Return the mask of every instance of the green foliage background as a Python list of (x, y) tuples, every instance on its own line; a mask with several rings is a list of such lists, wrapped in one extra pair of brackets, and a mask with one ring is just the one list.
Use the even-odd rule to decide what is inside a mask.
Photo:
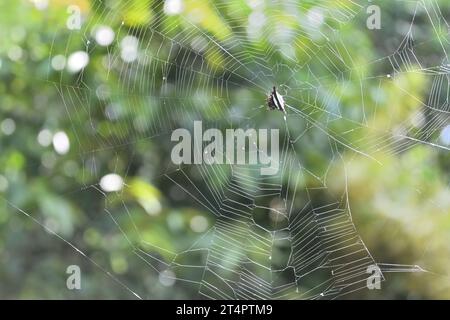
[[(137, 257), (111, 217), (122, 219), (125, 203), (145, 240), (156, 247), (147, 248), (167, 260), (172, 257), (159, 247), (176, 252), (182, 251), (199, 236), (189, 226), (192, 217), (202, 215), (213, 223), (211, 216), (161, 178), (167, 168), (168, 158), (167, 131), (157, 138), (141, 140), (123, 147), (103, 150), (96, 158), (97, 173), (87, 171), (86, 151), (101, 147), (86, 128), (87, 116), (79, 110), (66, 109), (58, 84), (80, 86), (80, 76), (53, 71), (49, 65), (53, 55), (82, 49), (88, 39), (65, 27), (68, 5), (76, 4), (82, 8), (85, 25), (102, 22), (102, 1), (50, 1), (47, 9), (38, 11), (32, 1), (20, 0), (0, 3), (0, 120), (13, 119), (17, 127), (11, 135), (0, 133), (0, 298), (74, 298), (135, 298), (100, 269), (63, 241), (45, 230), (49, 226), (88, 255), (93, 260), (143, 297), (151, 299), (197, 298), (198, 287), (176, 281), (173, 287), (164, 287), (154, 270)], [(296, 145), (296, 153), (307, 168), (323, 178), (330, 191), (338, 196), (348, 188), (353, 217), (357, 230), (377, 262), (420, 265), (430, 273), (389, 273), (381, 291), (362, 290), (353, 294), (349, 298), (450, 298), (449, 262), (450, 256), (450, 152), (420, 143), (400, 153), (385, 152), (376, 155), (382, 165), (342, 149), (343, 161), (335, 158), (328, 149), (329, 142), (320, 131), (313, 131)], [(382, 7), (382, 30), (370, 31), (365, 26), (366, 13), (364, 9), (353, 19), (341, 27), (339, 35), (353, 59), (350, 64), (359, 71), (348, 78), (322, 80), (326, 84), (335, 86), (348, 117), (360, 119), (362, 110), (359, 78), (389, 72), (389, 65), (369, 65), (370, 61), (389, 55), (397, 48), (413, 16), (414, 1), (371, 1)], [(426, 101), (431, 86), (430, 77), (412, 72), (397, 75), (397, 85), (388, 80), (368, 82), (364, 86), (366, 112), (372, 116), (367, 120), (371, 127), (384, 132), (392, 132), (398, 124), (411, 117), (422, 107), (418, 101)], [(115, 136), (125, 133), (132, 141), (133, 124), (148, 116), (148, 109), (128, 109), (130, 103), (142, 104), (141, 97), (122, 97), (119, 77), (102, 73), (106, 49), (90, 51), (90, 63), (83, 75), (83, 84), (90, 88), (108, 87), (126, 120), (117, 128), (101, 117), (102, 99), (91, 102), (96, 127), (104, 139), (115, 146)], [(245, 2), (234, 1), (227, 14), (219, 18), (207, 0), (184, 2), (185, 10), (201, 10), (205, 17), (198, 25), (220, 41), (230, 36), (233, 14), (248, 16), (249, 9)], [(157, 2), (150, 0), (133, 0), (107, 21), (115, 31), (120, 27), (130, 31), (137, 26), (144, 27), (162, 15)], [(432, 54), (442, 51), (439, 40), (448, 45), (448, 33), (435, 34), (425, 14), (419, 14), (414, 23), (417, 32), (431, 40), (420, 50), (431, 61), (443, 59)], [(86, 186), (95, 185), (104, 173), (127, 171), (126, 187), (120, 195), (107, 195)], [(67, 132), (71, 143), (70, 153), (60, 156), (50, 146), (44, 147), (37, 143), (37, 136), (42, 129)], [(245, 101), (263, 105), (265, 97), (257, 95), (246, 83), (240, 83), (240, 88), (233, 88), (230, 98), (248, 116), (256, 105), (245, 105)], [(80, 265), (83, 273), (83, 290), (71, 291), (66, 288), (66, 267), (72, 264)], [(204, 109), (201, 116), (219, 126), (226, 126), (229, 122), (216, 106)], [(164, 34), (170, 37), (190, 30), (175, 15), (163, 21), (159, 28), (178, 25)], [(198, 96), (177, 92), (187, 105), (218, 103), (212, 95)], [(258, 112), (251, 121), (262, 126), (285, 125), (271, 113)], [(213, 67), (220, 69), (223, 64), (219, 53), (211, 51), (205, 58)], [(348, 122), (330, 123), (329, 129), (340, 133), (354, 128)], [(286, 17), (278, 17), (280, 5), (274, 5), (273, 25), (294, 23)], [(139, 240), (132, 223), (123, 223), (125, 233), (132, 242)], [(307, 124), (299, 118), (287, 122), (294, 134)], [(351, 139), (355, 144), (373, 132), (356, 130)], [(314, 58), (308, 66), (314, 72), (324, 76), (323, 67)], [(450, 17), (450, 2), (437, 1), (444, 17)], [(263, 38), (253, 49), (267, 50), (272, 44)], [(162, 206), (158, 215), (149, 214), (145, 209), (155, 204)], [(282, 67), (278, 75), (282, 80), (293, 75)], [(304, 68), (294, 73), (299, 80), (308, 77)], [(155, 51), (163, 40), (157, 37), (150, 42)], [(305, 186), (312, 187), (318, 182), (312, 179), (305, 182)], [(282, 59), (282, 55), (273, 54), (274, 63)], [(285, 59), (286, 64), (291, 70), (296, 66)], [(312, 2), (304, 6), (305, 11), (314, 6)], [(156, 79), (155, 86), (161, 86), (161, 80)], [(28, 214), (43, 224), (37, 224)], [(199, 115), (192, 110), (193, 119)], [(399, 91), (398, 85), (407, 90)], [(76, 116), (74, 121), (67, 114)]]

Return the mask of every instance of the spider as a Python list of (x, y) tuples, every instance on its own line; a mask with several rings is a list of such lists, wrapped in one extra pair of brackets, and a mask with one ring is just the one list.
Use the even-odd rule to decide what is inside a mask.
[(273, 90), (268, 96), (267, 99), (267, 106), (268, 106), (270, 110), (274, 110), (278, 109), (278, 110), (283, 112), (286, 113), (285, 107), (285, 103), (283, 97), (276, 91), (276, 87), (274, 85)]

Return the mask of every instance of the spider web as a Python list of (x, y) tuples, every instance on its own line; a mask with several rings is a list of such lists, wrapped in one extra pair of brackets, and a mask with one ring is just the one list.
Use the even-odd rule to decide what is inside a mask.
[[(335, 299), (367, 287), (368, 266), (376, 265), (384, 272), (427, 272), (419, 266), (383, 263), (374, 260), (354, 224), (346, 185), (341, 196), (328, 190), (327, 177), (332, 166), (339, 162), (346, 174), (346, 163), (360, 157), (381, 165), (385, 154), (400, 154), (420, 143), (447, 152), (450, 148), (439, 141), (439, 134), (449, 122), (449, 68), (447, 53), (449, 44), (448, 25), (436, 1), (396, 1), (412, 9), (412, 20), (395, 50), (360, 66), (352, 55), (352, 38), (340, 36), (348, 24), (359, 20), (365, 29), (367, 1), (244, 1), (232, 0), (191, 4), (195, 9), (168, 17), (164, 3), (146, 1), (94, 2), (90, 15), (79, 32), (74, 32), (67, 41), (63, 52), (51, 52), (68, 56), (72, 50), (83, 50), (91, 56), (98, 51), (103, 53), (102, 60), (94, 61), (74, 78), (64, 70), (55, 84), (74, 129), (84, 125), (85, 130), (74, 130), (85, 172), (84, 193), (94, 189), (105, 196), (105, 212), (129, 244), (129, 248), (149, 271), (192, 287), (202, 296), (213, 299)], [(171, 164), (169, 145), (157, 150), (168, 164), (165, 171), (151, 174), (150, 180), (155, 183), (173, 186), (178, 194), (190, 200), (193, 206), (208, 213), (211, 224), (197, 239), (178, 251), (169, 250), (164, 244), (148, 241), (126, 198), (126, 189), (113, 195), (105, 193), (98, 185), (100, 159), (127, 157), (129, 163), (116, 172), (124, 177), (132, 176), (134, 154), (129, 154), (131, 146), (146, 146), (149, 140), (169, 141), (172, 131), (181, 127), (190, 128), (195, 120), (202, 120), (205, 128), (276, 128), (283, 129), (279, 172), (273, 176), (262, 176), (257, 165), (205, 165), (175, 166)], [(380, 88), (388, 83), (422, 105), (416, 116), (420, 125), (411, 125), (411, 118), (398, 122), (395, 132), (375, 121), (382, 94), (370, 95), (368, 88)], [(409, 91), (401, 76), (412, 73), (422, 74), (431, 82), (426, 100), (422, 101)], [(287, 102), (287, 115), (268, 111), (263, 102), (274, 84)], [(92, 38), (99, 25), (111, 26), (115, 33), (114, 43), (106, 47), (99, 46)], [(124, 283), (67, 240), (60, 237), (128, 291), (139, 297), (143, 295)], [(151, 11), (150, 24), (130, 24), (121, 13), (130, 11), (144, 17)], [(313, 149), (326, 155), (330, 161), (313, 166), (314, 160), (304, 156)], [(426, 19), (434, 34), (421, 34), (415, 27), (416, 18)], [(360, 98), (360, 104), (353, 106), (346, 105), (347, 88)], [(95, 80), (85, 76), (92, 64), (104, 72), (95, 75)], [(430, 58), (430, 42), (440, 46)], [(198, 18), (209, 13), (215, 17), (210, 20)], [(124, 231), (131, 223), (133, 234)], [(359, 83), (359, 88), (349, 88), (351, 83)]]

